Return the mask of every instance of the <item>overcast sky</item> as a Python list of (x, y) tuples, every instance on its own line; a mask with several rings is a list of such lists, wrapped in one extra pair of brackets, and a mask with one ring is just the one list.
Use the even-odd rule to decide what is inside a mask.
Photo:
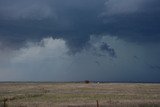
[(85, 80), (102, 81), (115, 81), (138, 82), (160, 82), (160, 26), (160, 0), (0, 0), (0, 81), (81, 81)]

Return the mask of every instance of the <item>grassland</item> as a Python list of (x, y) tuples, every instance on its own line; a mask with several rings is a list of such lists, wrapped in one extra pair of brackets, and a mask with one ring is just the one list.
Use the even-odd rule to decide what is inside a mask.
[(99, 83), (101, 84), (93, 83), (86, 84), (84, 83), (0, 83), (0, 107), (4, 107), (4, 100), (6, 100), (6, 107), (97, 107), (97, 102), (96, 102), (98, 99), (99, 107), (160, 107), (160, 84), (152, 84), (130, 83)]

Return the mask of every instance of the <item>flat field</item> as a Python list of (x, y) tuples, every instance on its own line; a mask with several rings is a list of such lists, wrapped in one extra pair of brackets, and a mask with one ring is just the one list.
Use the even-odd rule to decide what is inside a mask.
[(144, 83), (146, 84), (138, 83), (91, 83), (87, 84), (83, 83), (0, 83), (0, 107), (160, 107), (160, 84), (150, 84)]

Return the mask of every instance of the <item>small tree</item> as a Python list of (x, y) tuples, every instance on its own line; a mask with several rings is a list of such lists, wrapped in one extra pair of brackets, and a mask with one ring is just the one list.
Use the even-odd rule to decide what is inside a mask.
[(88, 84), (91, 82), (89, 80), (85, 80), (85, 83)]

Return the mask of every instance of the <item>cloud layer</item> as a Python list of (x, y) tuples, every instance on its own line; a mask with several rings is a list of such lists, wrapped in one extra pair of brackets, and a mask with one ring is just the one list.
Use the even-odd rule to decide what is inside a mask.
[(65, 39), (70, 46), (75, 51), (82, 48), (84, 44), (88, 42), (90, 35), (95, 34), (100, 35), (104, 34), (115, 35), (119, 37), (128, 41), (143, 43), (144, 42), (159, 42), (160, 38), (160, 24), (159, 26), (160, 21), (159, 14), (160, 10), (159, 5), (160, 4), (159, 0), (120, 0), (122, 1), (116, 0), (99, 0), (101, 1), (93, 0), (87, 0), (83, 1), (79, 0), (68, 0), (70, 1), (62, 0), (34, 0), (36, 1), (30, 0), (16, 0), (12, 1), (6, 0), (0, 0), (0, 28), (1, 26), (0, 33), (0, 38), (5, 41), (10, 43), (16, 45), (17, 41), (22, 42), (28, 40), (40, 40), (47, 36), (51, 36), (54, 38), (61, 38)]
[[(61, 39), (54, 39), (51, 37), (45, 38), (38, 42), (27, 42), (24, 48), (12, 52), (12, 57), (7, 59), (8, 55), (4, 55), (5, 57), (6, 63), (1, 63), (6, 66), (1, 68), (1, 74), (0, 76), (1, 80), (12, 80), (17, 81), (21, 80), (26, 81), (28, 80), (33, 81), (82, 81), (86, 79), (98, 81), (127, 81), (142, 82), (146, 81), (151, 82), (158, 82), (159, 80), (158, 76), (160, 72), (159, 73), (159, 69), (150, 66), (158, 66), (160, 63), (157, 57), (160, 53), (157, 49), (159, 48), (159, 44), (155, 46), (148, 45), (147, 47), (143, 45), (133, 44), (135, 43), (129, 43), (115, 37), (109, 36), (96, 37), (96, 35), (91, 35), (87, 46), (82, 51), (75, 54), (70, 54), (68, 46), (66, 44), (65, 40)], [(153, 56), (152, 53), (156, 53)], [(116, 58), (115, 56), (116, 53)], [(144, 75), (146, 76), (141, 76)]]
[(54, 13), (52, 8), (44, 1), (40, 0), (39, 1), (35, 0), (35, 1), (30, 0), (24, 1), (26, 0), (20, 0), (10, 1), (6, 0), (5, 2), (2, 0), (1, 0), (0, 11), (1, 19), (12, 20), (19, 20), (23, 19), (22, 20), (26, 19), (33, 20), (40, 20), (51, 17), (54, 17)]
[(26, 0), (0, 0), (0, 74), (0, 80), (44, 80), (63, 81), (91, 79), (91, 80), (138, 81), (160, 81), (158, 78), (160, 62), (159, 56), (160, 52), (160, 9), (160, 0), (79, 0)]

